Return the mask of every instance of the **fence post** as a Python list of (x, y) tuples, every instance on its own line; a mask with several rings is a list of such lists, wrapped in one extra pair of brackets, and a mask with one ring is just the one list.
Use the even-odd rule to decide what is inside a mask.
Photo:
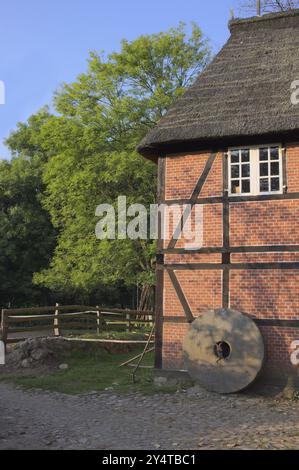
[(99, 335), (100, 331), (100, 323), (101, 325), (100, 318), (100, 311), (99, 306), (96, 306), (97, 310), (96, 315), (97, 321), (96, 319), (97, 325), (97, 335)]
[(2, 309), (1, 312), (1, 338), (5, 345), (6, 348), (7, 337), (8, 335), (8, 326), (5, 315), (5, 309)]
[[(59, 328), (59, 318), (55, 318), (56, 317), (59, 315), (59, 309), (56, 309), (54, 314), (54, 336), (58, 336), (60, 335)], [(56, 307), (60, 306), (59, 305), (59, 303), (56, 303)]]
[(126, 331), (130, 332), (131, 330), (131, 317), (129, 313), (128, 314), (127, 312), (126, 317), (127, 322), (128, 320), (127, 327)]

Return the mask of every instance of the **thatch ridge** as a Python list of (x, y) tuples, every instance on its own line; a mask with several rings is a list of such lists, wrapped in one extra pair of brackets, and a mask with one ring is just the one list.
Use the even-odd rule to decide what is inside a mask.
[(232, 20), (229, 24), (231, 34), (230, 38), (205, 71), (201, 73), (195, 82), (171, 107), (155, 128), (150, 131), (137, 148), (140, 153), (147, 156), (156, 156), (171, 146), (173, 150), (176, 145), (182, 150), (183, 146), (193, 142), (197, 145), (217, 146), (220, 142), (249, 137), (259, 139), (263, 136), (282, 135), (295, 132), (299, 138), (299, 105), (291, 105), (291, 83), (295, 80), (299, 80), (299, 9), (287, 12), (270, 14), (259, 17)]
[(257, 16), (246, 18), (235, 18), (229, 21), (229, 29), (231, 30), (232, 27), (236, 25), (247, 24), (266, 22), (268, 23), (270, 19), (271, 20), (279, 20), (283, 18), (286, 18), (295, 17), (299, 15), (299, 9), (293, 9), (287, 11), (271, 13), (265, 14), (261, 16)]

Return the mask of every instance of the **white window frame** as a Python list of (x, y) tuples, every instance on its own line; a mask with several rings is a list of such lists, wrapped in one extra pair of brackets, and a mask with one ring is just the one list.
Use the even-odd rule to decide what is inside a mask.
[[(228, 190), (229, 196), (237, 197), (244, 196), (250, 196), (276, 194), (283, 194), (283, 168), (282, 161), (283, 149), (281, 144), (274, 143), (276, 144), (270, 144), (255, 146), (240, 146), (232, 147), (228, 149)], [(260, 178), (264, 178), (260, 176), (260, 169), (259, 150), (262, 148), (269, 148), (271, 147), (278, 147), (279, 151), (279, 175), (276, 177), (279, 177), (279, 190), (275, 191), (260, 191)], [(249, 150), (250, 177), (245, 179), (250, 179), (250, 192), (244, 193), (246, 192), (233, 193), (231, 189), (232, 188), (232, 184), (231, 171), (231, 167), (233, 163), (231, 163), (231, 152), (235, 150)], [(241, 174), (239, 178), (241, 182)]]

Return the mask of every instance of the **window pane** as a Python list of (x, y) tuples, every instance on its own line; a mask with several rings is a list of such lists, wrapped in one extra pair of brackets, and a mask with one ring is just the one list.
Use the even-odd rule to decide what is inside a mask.
[(231, 152), (231, 163), (239, 163), (239, 150), (234, 150), (232, 151)]
[(232, 165), (231, 168), (231, 178), (239, 178), (240, 174), (239, 167), (239, 165)]
[(268, 176), (268, 163), (261, 163), (260, 166), (260, 176)]
[(279, 178), (271, 178), (271, 191), (279, 191), (280, 187), (279, 180)]
[(250, 193), (250, 180), (242, 180), (242, 193)]
[(249, 177), (250, 175), (250, 165), (248, 164), (243, 164), (241, 168), (242, 168), (242, 177)]
[(249, 150), (242, 150), (241, 153), (241, 161), (244, 162), (249, 162)]
[(267, 160), (268, 160), (268, 148), (261, 148), (259, 152), (260, 160), (260, 161)]
[(240, 182), (239, 180), (235, 180), (231, 182), (231, 191), (233, 194), (238, 193), (240, 193)]
[(278, 160), (279, 158), (279, 148), (277, 147), (274, 147), (270, 148), (270, 156), (271, 160)]
[(274, 162), (276, 163), (271, 163), (271, 175), (279, 175), (279, 162)]
[(268, 178), (266, 179), (261, 179), (260, 182), (260, 192), (268, 192), (269, 190), (269, 185)]

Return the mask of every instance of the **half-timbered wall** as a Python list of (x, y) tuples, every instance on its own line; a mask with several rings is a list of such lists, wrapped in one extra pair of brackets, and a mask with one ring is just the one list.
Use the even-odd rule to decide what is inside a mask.
[(193, 252), (184, 250), (184, 240), (166, 240), (158, 244), (157, 293), (157, 311), (156, 366), (168, 369), (180, 369), (184, 368), (182, 356), (182, 340), (192, 319), (202, 314), (206, 308), (230, 307), (246, 313), (255, 319), (262, 331), (266, 348), (266, 367), (274, 371), (280, 370), (290, 363), (290, 343), (299, 337), (299, 144), (287, 144), (284, 156), (286, 190), (284, 194), (256, 196), (229, 196), (227, 192), (227, 166), (225, 150), (216, 152), (204, 152), (181, 155), (169, 155), (159, 158), (159, 199), (169, 205), (189, 203), (203, 205), (203, 247)]

